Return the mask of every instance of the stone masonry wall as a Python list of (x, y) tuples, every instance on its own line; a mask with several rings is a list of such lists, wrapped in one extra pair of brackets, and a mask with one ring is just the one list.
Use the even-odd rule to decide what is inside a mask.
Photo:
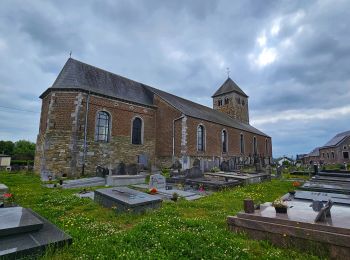
[[(150, 163), (154, 163), (155, 159), (155, 135), (154, 131), (155, 123), (155, 109), (96, 96), (90, 95), (87, 128), (87, 149), (85, 160), (85, 175), (94, 175), (96, 166), (99, 165), (110, 167), (114, 167), (121, 161), (128, 163), (138, 163), (138, 155), (144, 154), (148, 158)], [(37, 140), (37, 147), (35, 163), (35, 170), (38, 172), (44, 172), (55, 175), (67, 174), (68, 176), (77, 177), (81, 175), (83, 162), (85, 117), (87, 93), (61, 91), (47, 95), (43, 100), (42, 117), (39, 134)], [(100, 142), (95, 142), (95, 128), (97, 113), (102, 110), (108, 112), (111, 117), (111, 124), (110, 139), (108, 143)], [(135, 145), (131, 143), (131, 139), (132, 121), (136, 116), (141, 118), (143, 122), (143, 143), (140, 145)], [(44, 130), (45, 113), (47, 118), (48, 123), (45, 132)], [(51, 102), (46, 102), (48, 98)]]

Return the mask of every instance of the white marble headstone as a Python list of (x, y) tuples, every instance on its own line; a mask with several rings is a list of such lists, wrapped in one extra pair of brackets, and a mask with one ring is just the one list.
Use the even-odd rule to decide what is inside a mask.
[(163, 175), (159, 174), (155, 174), (150, 176), (149, 187), (150, 189), (154, 188), (159, 189), (166, 189), (166, 179)]

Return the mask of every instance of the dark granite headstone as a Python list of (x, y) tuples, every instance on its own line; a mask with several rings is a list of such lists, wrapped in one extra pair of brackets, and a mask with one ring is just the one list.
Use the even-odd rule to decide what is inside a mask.
[(200, 160), (197, 158), (196, 158), (193, 163), (193, 167), (200, 167)]
[(141, 166), (142, 164), (142, 168), (147, 168), (148, 164), (148, 156), (145, 154), (142, 154), (138, 155), (138, 162)]
[(180, 170), (182, 168), (182, 164), (178, 161), (180, 160), (176, 160), (172, 166), (172, 168), (176, 170)]
[(314, 175), (317, 175), (318, 173), (318, 165), (314, 164)]
[(126, 175), (126, 166), (124, 162), (120, 162), (118, 166), (117, 165), (117, 170), (116, 174), (119, 175)]
[(199, 167), (193, 167), (190, 169), (185, 170), (185, 178), (191, 178), (189, 179), (199, 178), (203, 178), (204, 176), (204, 174), (203, 173)]
[[(54, 225), (34, 212), (29, 209), (24, 209), (20, 207), (16, 207), (12, 213), (14, 220), (20, 218), (21, 219), (20, 224), (27, 222), (27, 224), (41, 225), (40, 229), (30, 230), (26, 227), (17, 228), (15, 233), (10, 233), (12, 235), (0, 236), (0, 259), (20, 259), (31, 256), (30, 259), (37, 259), (34, 255), (42, 253), (46, 247), (54, 248), (56, 247), (60, 247), (71, 244), (72, 238), (59, 229)], [(2, 218), (0, 222), (2, 226), (5, 224)], [(10, 208), (2, 208), (0, 211), (6, 210)], [(20, 215), (16, 216), (15, 210)]]
[(244, 209), (245, 213), (254, 213), (254, 201), (251, 199), (245, 199), (244, 202)]
[(107, 175), (109, 174), (109, 169), (107, 167), (103, 167), (99, 165), (96, 168), (96, 177), (103, 177), (103, 178)]
[(116, 188), (111, 188), (101, 189), (95, 190), (94, 200), (98, 203), (105, 207), (112, 208), (116, 208), (116, 212), (127, 212), (140, 213), (150, 209), (155, 209), (160, 207), (162, 200), (157, 196), (151, 195), (138, 191), (125, 187), (120, 187)]
[(6, 236), (19, 233), (24, 233), (38, 230), (43, 227), (43, 223), (38, 218), (31, 214), (27, 209), (20, 207), (11, 207), (5, 208), (0, 209), (0, 237)]
[(225, 172), (228, 172), (229, 170), (229, 163), (227, 161), (223, 161), (221, 164), (221, 170)]
[(128, 175), (137, 175), (138, 171), (138, 168), (136, 164), (128, 164), (126, 170)]

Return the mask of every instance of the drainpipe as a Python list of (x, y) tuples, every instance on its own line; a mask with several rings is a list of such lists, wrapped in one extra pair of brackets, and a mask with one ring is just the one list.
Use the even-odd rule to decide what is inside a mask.
[(185, 117), (185, 115), (184, 115), (180, 116), (180, 117), (173, 120), (172, 138), (172, 161), (174, 164), (175, 152), (175, 122)]
[(87, 148), (87, 130), (88, 116), (89, 106), (90, 96), (90, 92), (89, 90), (87, 97), (86, 105), (86, 109), (84, 125), (84, 135), (83, 152), (83, 159), (82, 172), (82, 176), (84, 176), (85, 170), (85, 164)]

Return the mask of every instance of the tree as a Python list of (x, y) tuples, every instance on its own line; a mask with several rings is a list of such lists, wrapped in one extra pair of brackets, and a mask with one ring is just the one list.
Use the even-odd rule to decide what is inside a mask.
[(14, 153), (14, 146), (15, 146), (13, 142), (11, 141), (5, 141), (1, 140), (0, 143), (0, 151), (1, 155), (2, 153), (7, 155), (11, 155), (11, 157)]
[(32, 160), (34, 159), (35, 151), (35, 144), (29, 141), (24, 140), (20, 140), (14, 143), (14, 159), (19, 160)]

